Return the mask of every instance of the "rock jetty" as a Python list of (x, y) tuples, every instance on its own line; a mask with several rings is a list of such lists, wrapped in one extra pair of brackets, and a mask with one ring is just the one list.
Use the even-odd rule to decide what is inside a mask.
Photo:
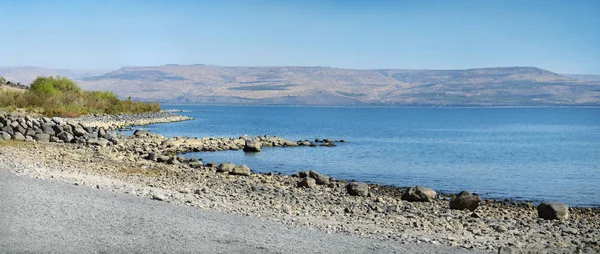
[(46, 117), (36, 118), (38, 117), (25, 116), (14, 114), (7, 114), (4, 112), (0, 112), (0, 139), (7, 140), (16, 140), (63, 143), (72, 143), (96, 145), (104, 147), (118, 144), (119, 140), (117, 134), (114, 130), (108, 130), (101, 127), (92, 127), (70, 120), (66, 120), (59, 117), (50, 118)]
[(70, 119), (71, 120), (82, 124), (89, 127), (101, 127), (105, 129), (118, 129), (131, 126), (141, 126), (150, 124), (161, 123), (176, 122), (189, 120), (193, 120), (193, 118), (177, 114), (175, 111), (169, 110), (168, 111), (164, 111), (152, 113), (132, 114), (128, 114), (108, 115), (108, 114), (84, 116)]

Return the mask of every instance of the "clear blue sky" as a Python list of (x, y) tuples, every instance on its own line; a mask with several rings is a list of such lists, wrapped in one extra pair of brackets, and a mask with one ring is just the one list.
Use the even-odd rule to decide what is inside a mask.
[(0, 0), (0, 66), (38, 66), (59, 68), (114, 69), (124, 66), (140, 66), (171, 64), (208, 64), (232, 66), (280, 65), (293, 66), (328, 66), (344, 68), (402, 68), (453, 69), (504, 66), (534, 66), (561, 73), (577, 73), (600, 74), (600, 1), (514, 0), (476, 0), (404, 1), (318, 0), (172, 1), (130, 1), (126, 0), (104, 1), (40, 1)]

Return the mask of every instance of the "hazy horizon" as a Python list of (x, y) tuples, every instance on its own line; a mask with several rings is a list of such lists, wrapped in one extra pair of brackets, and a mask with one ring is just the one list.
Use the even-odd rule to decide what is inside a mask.
[(553, 0), (547, 1), (413, 1), (267, 1), (182, 1), (172, 2), (150, 1), (113, 1), (97, 2), (43, 1), (0, 1), (0, 8), (5, 11), (0, 20), (5, 25), (0, 30), (8, 39), (0, 41), (1, 66), (35, 66), (58, 69), (112, 70), (127, 66), (158, 66), (168, 64), (202, 64), (222, 66), (324, 66), (347, 69), (412, 69), (449, 70), (494, 67), (529, 66), (565, 74), (600, 74), (600, 32), (595, 32), (600, 25), (600, 18), (596, 13), (600, 8), (600, 2), (583, 0), (574, 2)]

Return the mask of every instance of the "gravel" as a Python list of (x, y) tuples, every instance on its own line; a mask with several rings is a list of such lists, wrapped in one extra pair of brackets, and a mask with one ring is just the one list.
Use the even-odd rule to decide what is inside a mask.
[(431, 253), (474, 253), (466, 250), (428, 244), (398, 244), (392, 241), (380, 241), (339, 234), (329, 234), (318, 231), (300, 228), (291, 228), (253, 218), (201, 210), (188, 206), (170, 204), (165, 202), (71, 184), (60, 181), (47, 181), (19, 176), (0, 168), (0, 253), (41, 252), (105, 252), (112, 253), (135, 252), (151, 253), (164, 252), (226, 253)]

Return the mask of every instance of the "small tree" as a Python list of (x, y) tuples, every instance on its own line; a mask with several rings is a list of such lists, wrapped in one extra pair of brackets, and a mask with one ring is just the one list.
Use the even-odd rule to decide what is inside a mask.
[(58, 76), (54, 77), (46, 77), (40, 76), (35, 79), (30, 86), (29, 91), (34, 93), (43, 94), (54, 95), (58, 93), (79, 93), (81, 90), (73, 81), (65, 77)]
[(0, 77), (0, 85), (4, 85), (6, 82), (6, 81), (4, 77)]

